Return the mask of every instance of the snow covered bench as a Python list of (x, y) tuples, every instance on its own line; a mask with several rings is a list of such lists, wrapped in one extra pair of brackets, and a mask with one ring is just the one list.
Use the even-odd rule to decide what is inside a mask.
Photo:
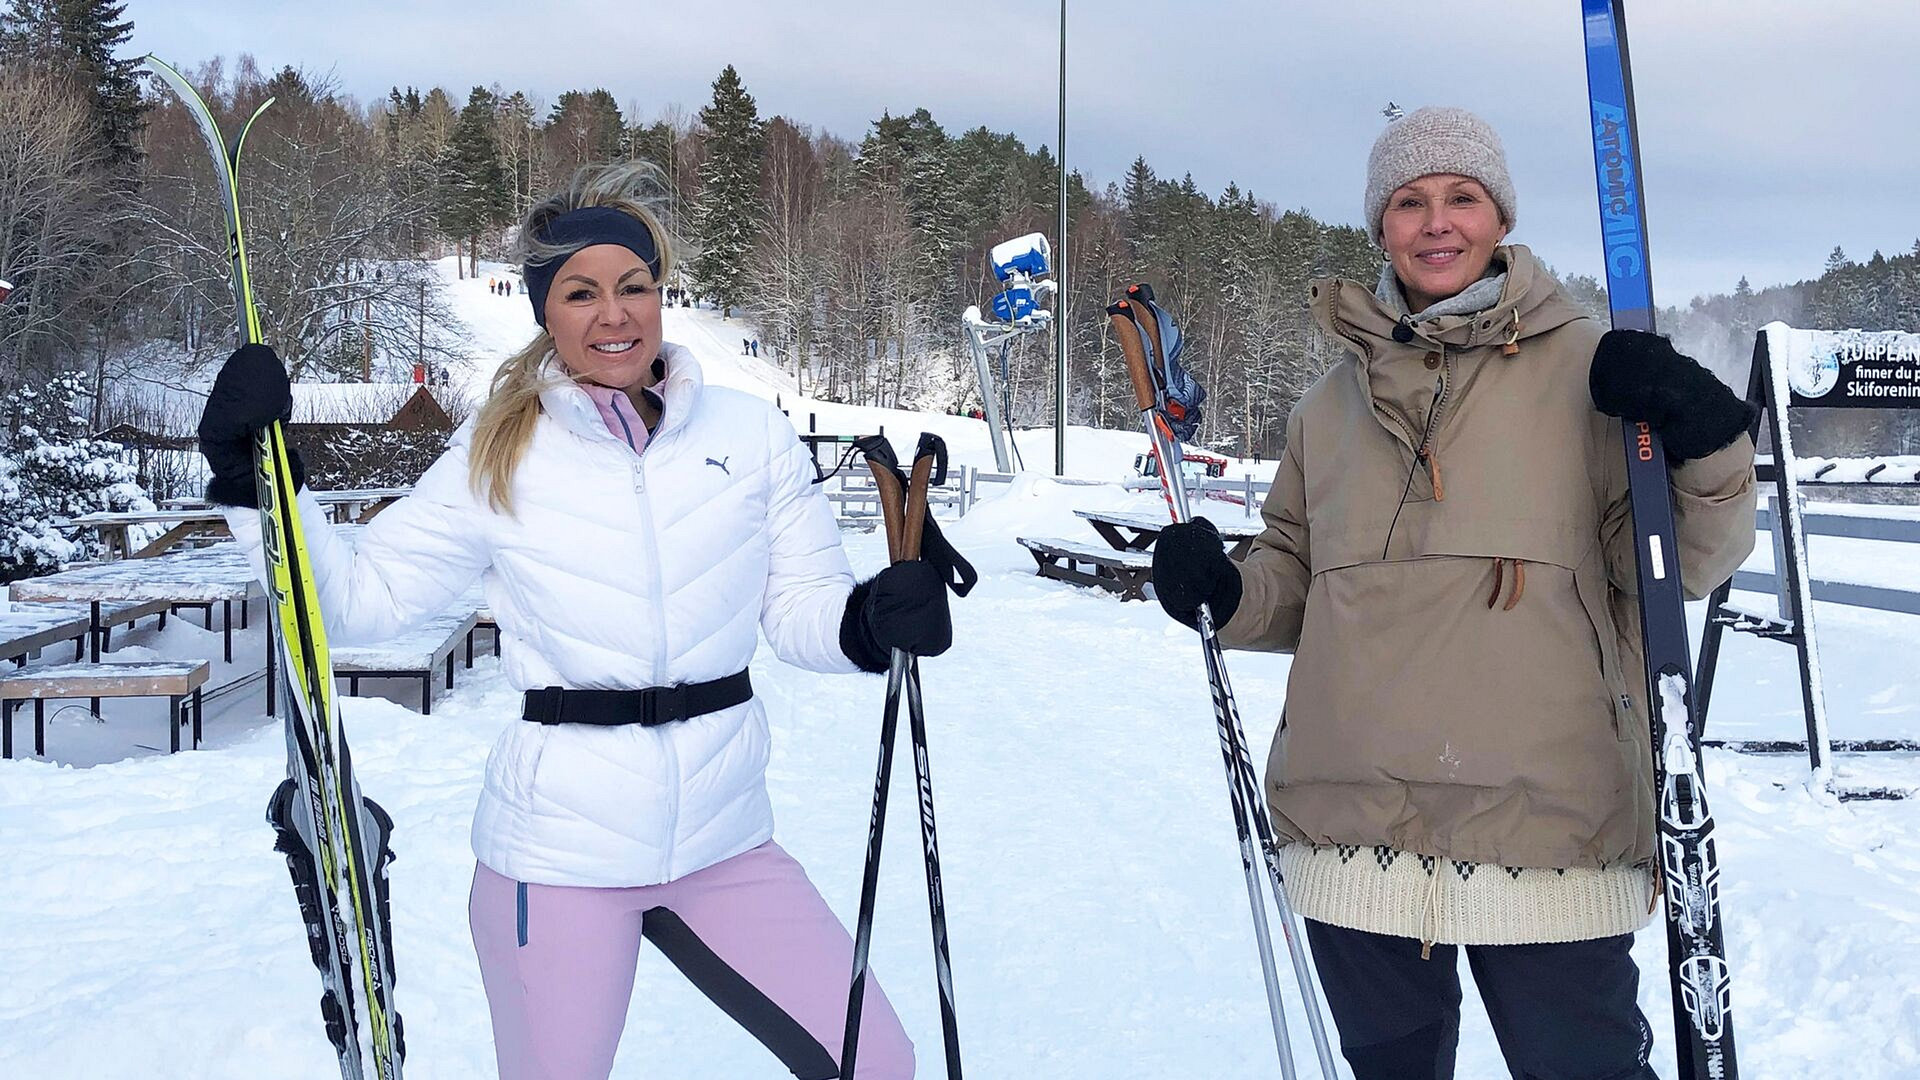
[[(109, 648), (112, 627), (119, 625), (130, 625), (144, 617), (157, 615), (163, 624), (170, 607), (163, 601), (94, 601), (90, 605), (23, 601), (14, 604), (10, 612), (0, 613), (0, 657), (13, 659), (17, 667), (24, 666), (28, 654), (50, 644), (69, 639), (76, 640), (75, 661), (86, 658), (86, 644), (91, 634), (93, 648), (91, 659), (99, 661), (101, 652)], [(71, 630), (71, 621), (77, 617), (85, 625), (76, 633)]]
[(433, 679), (444, 661), (446, 687), (453, 687), (454, 651), (463, 641), (468, 641), (470, 662), (470, 634), (478, 624), (480, 614), (474, 606), (460, 605), (401, 636), (370, 646), (336, 646), (331, 651), (336, 678), (348, 679), (349, 695), (358, 696), (361, 678), (419, 678), (422, 683), (422, 714), (430, 716)]
[(92, 623), (85, 606), (61, 604), (22, 604), (0, 614), (0, 657), (12, 659), (16, 667), (24, 667), (30, 655), (61, 641), (72, 640), (75, 644), (75, 661), (83, 659)]
[(192, 745), (197, 749), (202, 733), (202, 690), (211, 670), (207, 661), (109, 661), (94, 663), (74, 663), (17, 672), (0, 677), (0, 757), (12, 758), (12, 717), (21, 701), (32, 700), (34, 716), (34, 751), (37, 756), (45, 756), (45, 702), (49, 699), (91, 698), (96, 704), (101, 698), (163, 696), (169, 699), (170, 753), (179, 751), (183, 699), (191, 698)]
[(1151, 576), (1152, 556), (1150, 552), (1117, 550), (1109, 546), (1051, 537), (1034, 538), (1021, 537), (1016, 540), (1034, 556), (1040, 576), (1076, 584), (1102, 588), (1118, 593), (1123, 600), (1146, 599)]

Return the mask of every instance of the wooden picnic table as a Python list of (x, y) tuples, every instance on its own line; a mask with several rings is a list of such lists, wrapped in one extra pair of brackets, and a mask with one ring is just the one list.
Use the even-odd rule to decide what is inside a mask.
[[(1171, 522), (1167, 516), (1138, 512), (1083, 510), (1074, 510), (1075, 514), (1091, 523), (1096, 532), (1117, 551), (1146, 551), (1154, 544), (1162, 529)], [(1209, 518), (1219, 531), (1223, 539), (1231, 544), (1229, 552), (1232, 557), (1239, 558), (1245, 555), (1254, 540), (1264, 529), (1264, 523), (1258, 519), (1241, 519), (1227, 518), (1220, 520)]]
[[(244, 628), (247, 601), (265, 594), (248, 559), (237, 543), (230, 542), (143, 558), (110, 562), (14, 582), (9, 588), (10, 599), (17, 603), (87, 603), (93, 606), (95, 627), (100, 625), (99, 610), (104, 603), (165, 601), (170, 607), (200, 607), (207, 612), (207, 629), (211, 629), (212, 605), (221, 604), (224, 615), (225, 660), (232, 662), (233, 602), (240, 601)], [(273, 651), (270, 624), (268, 639), (269, 676)], [(268, 691), (269, 714), (272, 710), (271, 676)]]
[[(97, 512), (73, 517), (70, 524), (95, 529), (108, 544), (108, 559), (156, 557), (190, 541), (212, 541), (230, 537), (223, 511), (208, 506), (203, 500), (169, 499), (172, 508), (149, 511)], [(378, 488), (312, 492), (314, 498), (329, 510), (332, 521), (363, 524), (412, 490), (406, 488)], [(148, 525), (167, 526), (161, 536), (135, 550), (130, 534), (134, 528)]]

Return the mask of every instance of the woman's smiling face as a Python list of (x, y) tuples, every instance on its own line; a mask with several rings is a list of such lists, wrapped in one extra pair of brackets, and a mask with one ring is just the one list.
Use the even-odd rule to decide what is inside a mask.
[(1484, 276), (1508, 230), (1495, 201), (1480, 181), (1456, 174), (1433, 174), (1417, 178), (1395, 190), (1388, 199), (1381, 223), (1383, 244), (1404, 291), (1410, 309), (1416, 313), (1459, 293)]
[(595, 244), (572, 254), (561, 267), (545, 300), (546, 327), (560, 360), (575, 377), (618, 389), (649, 385), (652, 365), (661, 345), (661, 295), (646, 263), (636, 253), (618, 244)]

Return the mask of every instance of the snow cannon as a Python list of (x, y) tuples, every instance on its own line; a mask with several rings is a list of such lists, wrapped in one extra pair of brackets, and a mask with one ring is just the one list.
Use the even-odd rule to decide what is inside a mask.
[(1044, 234), (1036, 232), (997, 244), (989, 251), (989, 260), (996, 278), (1006, 287), (991, 300), (991, 309), (995, 316), (1007, 323), (1026, 324), (1037, 316), (1043, 319), (1047, 316), (1038, 307), (1039, 298), (1054, 290), (1054, 283), (1046, 279), (1050, 273), (1050, 246)]
[(1030, 317), (1037, 308), (1032, 287), (1024, 284), (1012, 286), (993, 297), (991, 303), (993, 314), (1003, 321), (1011, 323)]
[(1036, 232), (995, 245), (990, 251), (989, 258), (998, 281), (1007, 282), (1020, 277), (1041, 278), (1050, 274), (1050, 246), (1044, 234)]

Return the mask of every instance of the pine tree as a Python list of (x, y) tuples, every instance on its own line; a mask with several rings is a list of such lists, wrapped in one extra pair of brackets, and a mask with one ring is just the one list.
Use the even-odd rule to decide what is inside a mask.
[(616, 101), (610, 92), (603, 88), (586, 92), (568, 91), (560, 95), (550, 112), (545, 131), (548, 152), (552, 162), (554, 178), (563, 181), (583, 165), (618, 160), (623, 156), (624, 121)]
[(114, 49), (130, 40), (134, 24), (125, 18), (125, 0), (15, 0), (9, 13), (0, 15), (0, 60), (38, 64), (62, 72), (88, 94), (97, 138), (120, 175), (131, 175), (141, 159), (140, 141), (146, 109), (137, 76), (139, 60), (115, 58)]
[(1126, 218), (1127, 234), (1136, 256), (1136, 264), (1142, 266), (1150, 259), (1152, 250), (1160, 235), (1157, 200), (1159, 182), (1143, 156), (1137, 156), (1128, 169), (1122, 188), (1122, 204)]
[(477, 275), (478, 246), (481, 235), (508, 223), (512, 202), (508, 179), (502, 169), (495, 131), (496, 99), (486, 88), (475, 86), (472, 91), (441, 157), (439, 195), (436, 206), (436, 224), (449, 239), (467, 244), (469, 268)]
[(753, 97), (745, 91), (737, 71), (729, 64), (713, 82), (713, 100), (699, 112), (699, 120), (706, 132), (706, 159), (700, 167), (701, 189), (693, 208), (693, 235), (698, 254), (689, 270), (696, 286), (728, 314), (746, 299), (750, 259), (759, 222), (760, 155), (763, 132)]

